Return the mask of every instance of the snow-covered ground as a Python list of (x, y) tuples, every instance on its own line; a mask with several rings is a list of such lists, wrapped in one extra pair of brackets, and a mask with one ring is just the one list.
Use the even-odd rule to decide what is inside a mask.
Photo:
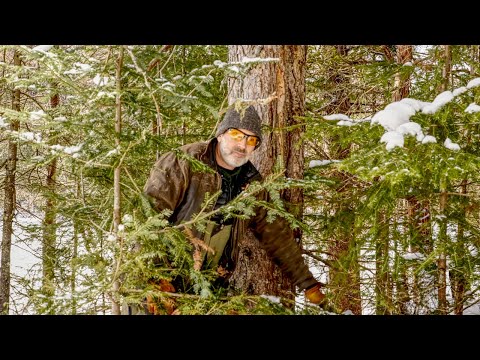
[[(10, 295), (11, 299), (10, 308), (10, 314), (28, 314), (28, 295), (25, 286), (21, 284), (21, 279), (31, 279), (35, 273), (41, 271), (40, 251), (41, 242), (37, 239), (32, 239), (30, 236), (22, 227), (40, 225), (40, 220), (28, 214), (17, 213), (15, 219), (13, 231), (11, 254), (11, 286)], [(2, 224), (0, 224), (0, 231), (2, 231)]]

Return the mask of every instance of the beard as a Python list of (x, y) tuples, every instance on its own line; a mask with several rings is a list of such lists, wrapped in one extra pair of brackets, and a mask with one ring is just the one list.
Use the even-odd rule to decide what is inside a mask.
[[(243, 149), (236, 147), (229, 149), (226, 141), (219, 141), (218, 144), (221, 155), (223, 159), (229, 166), (234, 167), (239, 167), (243, 165), (248, 162), (249, 158), (247, 152)], [(242, 153), (246, 156), (242, 157), (237, 157), (234, 152)]]

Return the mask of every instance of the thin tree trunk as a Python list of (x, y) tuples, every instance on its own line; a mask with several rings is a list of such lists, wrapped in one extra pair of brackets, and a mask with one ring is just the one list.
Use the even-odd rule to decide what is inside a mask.
[[(433, 252), (433, 246), (431, 236), (431, 227), (430, 204), (428, 200), (424, 200), (423, 202), (419, 202), (415, 196), (407, 197), (407, 213), (409, 221), (410, 245), (410, 251), (413, 253), (420, 253), (427, 257)], [(416, 314), (425, 303), (425, 297), (429, 295), (425, 293), (425, 288), (422, 282), (422, 277), (418, 275), (413, 275), (413, 282), (412, 297), (414, 305), (414, 314)]]
[[(77, 273), (77, 265), (78, 251), (79, 237), (83, 237), (83, 243), (88, 245), (89, 241), (87, 238), (86, 231), (84, 227), (82, 227), (78, 220), (74, 218), (72, 221), (73, 231), (73, 244), (72, 255), (71, 268), (72, 274), (70, 282), (70, 287), (72, 299), (71, 310), (71, 314), (73, 315), (77, 314), (77, 309), (78, 303), (77, 298), (78, 294), (76, 293)], [(82, 182), (82, 176), (76, 178), (76, 195), (77, 199), (83, 199)]]
[(442, 69), (442, 81), (440, 91), (444, 91), (448, 90), (449, 86), (451, 83), (452, 58), (452, 46), (450, 45), (444, 45), (444, 65)]
[[(275, 162), (285, 169), (285, 177), (302, 180), (304, 163), (303, 146), (301, 139), (304, 128), (300, 126), (287, 132), (282, 128), (298, 124), (294, 117), (304, 115), (305, 107), (305, 84), (306, 46), (239, 45), (229, 47), (229, 61), (234, 62), (240, 61), (244, 57), (279, 58), (278, 62), (255, 65), (244, 79), (229, 79), (229, 104), (239, 99), (258, 101), (255, 106), (264, 124), (272, 128), (273, 132), (264, 132), (262, 144), (251, 160), (263, 176), (272, 174)], [(250, 231), (239, 242), (240, 253), (238, 264), (231, 280), (233, 286), (250, 294), (268, 294), (293, 299), (295, 290), (292, 283), (270, 259)], [(286, 202), (288, 209), (300, 219), (303, 214), (303, 191), (298, 189), (283, 192), (282, 197)], [(296, 236), (300, 244), (301, 234), (297, 231)], [(272, 101), (260, 101), (268, 98)]]
[(72, 298), (71, 313), (72, 315), (76, 315), (77, 311), (77, 305), (76, 282), (76, 271), (77, 267), (76, 263), (78, 255), (78, 238), (79, 234), (77, 221), (75, 219), (73, 222), (73, 239), (72, 262), (72, 273), (70, 285), (71, 294)]
[[(121, 253), (122, 237), (119, 232), (119, 226), (121, 222), (121, 189), (120, 185), (121, 173), (121, 164), (119, 164), (114, 170), (114, 208), (113, 214), (114, 232), (116, 235), (116, 240), (120, 248), (120, 254), (116, 260), (116, 266), (114, 267), (112, 297), (112, 315), (121, 315), (120, 303), (118, 299), (120, 284), (118, 277), (118, 272), (117, 270), (121, 262)], [(122, 89), (121, 82), (121, 73), (123, 62), (124, 49), (121, 45), (119, 52), (116, 69), (116, 107), (115, 130), (116, 135), (115, 142), (116, 147), (118, 150), (120, 146), (121, 124), (122, 117), (121, 106), (121, 93)]]
[(383, 212), (379, 212), (377, 216), (377, 224), (380, 228), (376, 243), (376, 267), (375, 272), (376, 288), (375, 292), (376, 298), (376, 315), (389, 315), (391, 312), (391, 295), (389, 291), (389, 257), (388, 253), (389, 247), (389, 228), (385, 214)]
[[(53, 301), (55, 293), (55, 276), (56, 250), (56, 217), (57, 213), (55, 197), (56, 187), (57, 157), (54, 157), (47, 167), (46, 189), (47, 193), (43, 225), (42, 258), (42, 292), (45, 297), (46, 314), (54, 314)], [(59, 95), (55, 94), (50, 99), (50, 104), (52, 108), (58, 107), (59, 101)], [(56, 85), (52, 85), (53, 90)]]
[[(447, 314), (447, 309), (446, 287), (447, 283), (446, 278), (447, 269), (446, 254), (444, 249), (447, 239), (447, 231), (446, 220), (442, 219), (439, 236), (440, 244), (440, 253), (437, 261), (438, 271), (438, 310), (440, 314)], [(452, 50), (451, 45), (444, 45), (444, 65), (442, 71), (442, 78), (441, 91), (445, 91), (449, 88), (452, 63)], [(440, 191), (440, 214), (444, 214), (446, 209), (448, 196), (446, 187)]]
[[(407, 304), (410, 300), (408, 284), (407, 267), (405, 259), (396, 253), (396, 263), (397, 265), (395, 270), (396, 283), (395, 281), (397, 295), (396, 300), (396, 310), (397, 314), (408, 314)], [(402, 251), (406, 251), (402, 243), (400, 246), (402, 246)]]
[[(409, 301), (410, 297), (408, 285), (408, 270), (405, 259), (399, 258), (395, 260), (399, 264), (398, 271), (398, 279), (396, 283), (397, 289), (396, 288), (398, 311), (401, 314), (407, 314), (407, 302)], [(398, 101), (409, 96), (410, 90), (410, 77), (400, 70), (394, 77), (394, 90), (392, 96), (392, 101)], [(395, 45), (395, 59), (398, 65), (402, 65), (413, 60), (413, 47), (410, 45)], [(415, 213), (411, 215), (415, 218)], [(395, 256), (399, 256), (397, 253)]]
[[(449, 271), (449, 276), (451, 285), (452, 295), (454, 299), (454, 315), (463, 315), (463, 312), (465, 297), (469, 284), (468, 278), (466, 273), (468, 266), (466, 263), (465, 258), (467, 251), (465, 244), (464, 231), (465, 233), (463, 224), (459, 220), (456, 246), (454, 252), (454, 265)], [(467, 180), (463, 180), (461, 184), (461, 194), (467, 194)], [(463, 220), (466, 220), (468, 203), (463, 206)]]
[[(6, 172), (4, 184), (4, 200), (3, 223), (2, 233), (1, 256), (0, 283), (0, 314), (8, 314), (9, 310), (10, 291), (11, 253), (11, 249), (13, 230), (13, 220), (16, 207), (16, 186), (15, 182), (17, 162), (17, 150), (18, 146), (15, 140), (8, 140), (8, 152), (6, 164)], [(12, 109), (16, 111), (20, 111), (20, 90), (13, 90)], [(19, 131), (19, 121), (11, 118), (10, 123), (10, 130), (15, 131)], [(21, 66), (19, 54), (16, 50), (14, 53), (14, 66)]]
[[(439, 235), (440, 245), (440, 250), (439, 257), (437, 261), (438, 273), (438, 310), (439, 314), (446, 315), (447, 311), (446, 284), (447, 286), (446, 277), (447, 266), (446, 261), (446, 256), (444, 247), (446, 243), (447, 239), (447, 233), (446, 218), (441, 220)], [(440, 214), (444, 214), (446, 208), (448, 196), (447, 192), (444, 189), (440, 194)]]
[[(408, 98), (410, 91), (410, 77), (405, 75), (401, 72), (395, 73), (394, 82), (394, 91), (392, 97), (392, 101), (399, 101), (404, 98)], [(400, 65), (402, 65), (413, 60), (413, 45), (396, 45), (396, 62)]]
[(479, 65), (480, 61), (480, 45), (470, 45), (472, 61), (472, 65), (470, 67), (470, 75), (474, 77), (480, 67)]
[[(331, 257), (333, 266), (329, 268), (329, 283), (332, 288), (336, 289), (335, 296), (332, 300), (336, 308), (342, 311), (349, 310), (358, 315), (362, 313), (360, 289), (360, 269), (358, 261), (359, 254), (354, 235), (351, 230), (354, 226), (355, 220), (354, 209), (352, 209), (351, 192), (343, 190), (347, 189), (343, 185), (352, 178), (342, 173), (336, 174), (341, 180), (337, 196), (338, 204), (335, 208), (335, 216), (344, 219), (344, 221), (334, 237), (328, 242), (328, 253), (332, 254)], [(332, 102), (326, 110), (327, 113), (336, 113), (349, 114), (352, 106), (348, 92), (349, 84), (349, 74), (342, 71), (338, 70), (333, 77), (336, 89), (335, 96), (336, 100)], [(340, 146), (337, 136), (327, 139), (330, 159), (342, 159), (349, 156), (351, 146)], [(336, 53), (341, 57), (346, 57), (349, 51), (349, 47), (345, 45), (336, 45)]]

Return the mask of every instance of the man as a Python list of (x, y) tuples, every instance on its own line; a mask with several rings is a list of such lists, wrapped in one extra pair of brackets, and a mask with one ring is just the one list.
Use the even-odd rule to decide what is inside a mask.
[[(260, 118), (256, 110), (251, 105), (244, 112), (229, 108), (216, 132), (216, 137), (208, 141), (184, 145), (179, 149), (184, 153), (200, 161), (213, 171), (194, 171), (185, 156), (180, 156), (174, 151), (169, 152), (160, 157), (155, 164), (145, 185), (144, 192), (155, 210), (160, 211), (170, 209), (173, 213), (168, 220), (172, 223), (179, 224), (189, 220), (202, 209), (206, 193), (214, 194), (221, 190), (221, 194), (218, 198), (212, 210), (217, 209), (232, 200), (245, 189), (248, 184), (255, 180), (261, 180), (260, 174), (249, 160), (252, 154), (258, 147), (262, 139)], [(321, 285), (313, 276), (304, 261), (299, 247), (295, 241), (292, 230), (285, 219), (277, 216), (273, 223), (266, 223), (267, 210), (259, 206), (254, 216), (246, 220), (231, 217), (227, 219), (217, 213), (210, 220), (203, 234), (192, 228), (195, 237), (203, 240), (214, 252), (204, 251), (202, 255), (203, 268), (217, 268), (227, 284), (229, 275), (233, 272), (238, 258), (238, 240), (245, 232), (247, 226), (251, 228), (263, 247), (269, 255), (291, 279), (300, 290), (305, 290), (305, 295), (312, 303), (319, 304), (324, 301), (324, 295), (320, 289)], [(267, 199), (267, 191), (261, 194), (262, 199)], [(171, 291), (176, 291), (170, 283), (167, 288)], [(156, 311), (153, 306), (150, 311)]]

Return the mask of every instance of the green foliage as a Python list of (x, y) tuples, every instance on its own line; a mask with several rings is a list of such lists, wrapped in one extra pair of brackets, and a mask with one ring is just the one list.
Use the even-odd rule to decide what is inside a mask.
[[(222, 70), (213, 62), (226, 60), (226, 46), (176, 46), (172, 47), (152, 46), (126, 46), (121, 80), (122, 116), (122, 127), (120, 135), (115, 132), (115, 100), (116, 94), (115, 69), (119, 46), (55, 46), (49, 51), (32, 51), (30, 47), (1, 47), (10, 54), (14, 49), (21, 52), (23, 67), (15, 67), (9, 60), (2, 63), (3, 73), (2, 84), (22, 91), (24, 107), (20, 113), (9, 109), (9, 101), (0, 102), (0, 113), (7, 124), (17, 118), (21, 123), (20, 136), (2, 128), (2, 135), (19, 140), (21, 158), (19, 174), (36, 174), (17, 178), (26, 188), (18, 194), (20, 199), (29, 199), (35, 190), (41, 199), (54, 196), (57, 212), (62, 215), (62, 222), (77, 229), (77, 253), (73, 254), (73, 232), (57, 233), (57, 246), (61, 241), (69, 245), (66, 252), (58, 252), (56, 271), (62, 274), (56, 284), (59, 297), (65, 299), (56, 303), (53, 313), (70, 313), (75, 302), (75, 312), (89, 313), (104, 310), (92, 309), (72, 294), (69, 301), (63, 295), (72, 291), (68, 285), (74, 282), (77, 289), (85, 289), (83, 296), (98, 299), (104, 297), (110, 290), (114, 260), (120, 253), (116, 243), (117, 235), (112, 233), (113, 185), (113, 169), (121, 166), (122, 214), (133, 214), (135, 224), (152, 216), (152, 211), (141, 193), (156, 154), (172, 149), (188, 141), (208, 138), (210, 130), (217, 120), (219, 108), (226, 93)], [(45, 170), (53, 158), (57, 159), (56, 175), (58, 187), (47, 190), (44, 185)], [(151, 252), (151, 257), (174, 252), (172, 242), (182, 238), (178, 234), (168, 233), (161, 236), (165, 247)], [(39, 225), (30, 242), (37, 244), (43, 230)], [(60, 95), (57, 106), (49, 106), (54, 94)], [(174, 258), (175, 263), (184, 261), (181, 251)], [(41, 208), (34, 208), (30, 210), (36, 214)], [(157, 134), (153, 129), (153, 123), (159, 130)], [(35, 275), (31, 280), (32, 285), (36, 283)], [(85, 272), (93, 275), (82, 277)], [(41, 296), (38, 303), (41, 308)]]
[[(365, 45), (309, 46), (306, 91), (306, 115), (299, 120), (306, 129), (302, 139), (305, 149), (304, 179), (287, 179), (276, 173), (262, 184), (254, 183), (241, 196), (214, 212), (212, 207), (218, 194), (207, 194), (202, 211), (185, 228), (168, 224), (169, 210), (157, 215), (141, 192), (156, 156), (187, 143), (211, 138), (227, 98), (227, 79), (245, 74), (255, 63), (227, 64), (227, 46), (126, 45), (120, 82), (121, 92), (117, 92), (115, 73), (120, 46), (79, 45), (54, 47), (47, 52), (32, 50), (32, 46), (1, 46), (3, 57), (0, 61), (0, 140), (18, 143), (17, 184), (17, 221), (22, 234), (16, 242), (39, 259), (45, 254), (41, 244), (49, 229), (55, 229), (54, 296), (46, 299), (42, 286), (43, 275), (40, 264), (33, 265), (25, 274), (13, 276), (11, 311), (15, 313), (60, 314), (109, 314), (113, 281), (121, 279), (121, 298), (138, 304), (148, 295), (167, 297), (145, 282), (151, 279), (178, 281), (186, 291), (175, 298), (183, 314), (321, 314), (320, 309), (307, 306), (293, 311), (270, 299), (223, 293), (213, 286), (218, 274), (196, 270), (192, 254), (194, 246), (185, 229), (203, 231), (207, 219), (216, 212), (245, 220), (254, 215), (257, 206), (266, 208), (269, 221), (278, 215), (286, 218), (292, 228), (303, 231), (303, 243), (312, 256), (307, 258), (323, 278), (335, 285), (326, 289), (332, 301), (341, 301), (342, 291), (349, 288), (355, 268), (364, 275), (361, 294), (349, 294), (343, 298), (362, 298), (364, 307), (387, 306), (392, 313), (399, 313), (400, 299), (375, 298), (376, 280), (372, 276), (378, 259), (384, 261), (378, 272), (400, 285), (404, 275), (419, 281), (421, 303), (415, 311), (432, 314), (439, 255), (445, 253), (452, 279), (464, 281), (466, 303), (478, 295), (479, 243), (478, 199), (480, 134), (478, 112), (464, 112), (471, 103), (480, 104), (480, 87), (471, 87), (433, 114), (417, 113), (409, 119), (419, 124), (424, 134), (435, 136), (437, 143), (420, 144), (413, 136), (406, 135), (404, 146), (388, 151), (380, 140), (386, 129), (368, 119), (389, 104), (398, 79), (410, 79), (409, 98), (432, 102), (447, 82), (447, 91), (460, 88), (479, 75), (478, 46), (452, 46), (450, 78), (444, 79), (444, 48), (440, 46), (415, 47), (411, 65), (396, 62), (396, 45)], [(287, 211), (278, 194), (288, 189), (302, 189), (305, 199), (302, 222)], [(114, 168), (120, 168), (122, 229), (113, 233)], [(339, 126), (336, 120), (327, 120), (325, 116), (342, 113), (352, 119), (353, 126)], [(122, 124), (120, 133), (115, 132), (116, 96), (122, 101)], [(428, 219), (421, 223), (422, 213), (407, 214), (416, 202), (428, 210)], [(12, 110), (13, 90), (21, 91), (20, 111)], [(5, 175), (6, 145), (0, 148), (0, 176)], [(47, 174), (55, 160), (54, 186), (45, 187)], [(210, 171), (201, 162), (185, 157), (196, 171)], [(53, 225), (42, 224), (47, 210), (55, 213)], [(457, 152), (443, 146), (447, 138), (461, 147)], [(22, 66), (13, 65), (13, 50), (20, 52)], [(272, 202), (260, 201), (255, 196), (265, 190)], [(448, 193), (446, 207), (441, 209), (440, 193)], [(36, 223), (23, 223), (23, 217), (33, 216), (40, 220)], [(19, 120), (20, 131), (12, 131), (8, 125)], [(322, 166), (308, 166), (313, 159), (325, 161)], [(381, 258), (379, 249), (386, 244), (387, 252)], [(424, 257), (408, 258), (417, 251)]]
[[(164, 211), (141, 221), (133, 221), (125, 229), (121, 271), (123, 299), (133, 304), (140, 304), (148, 294), (154, 296), (158, 299), (173, 298), (178, 312), (182, 314), (199, 314), (258, 313), (285, 313), (291, 311), (281, 306), (277, 306), (257, 297), (232, 297), (232, 294), (225, 294), (225, 290), (214, 285), (219, 275), (214, 270), (196, 268), (193, 254), (196, 249), (196, 243), (185, 229), (197, 229), (200, 233), (205, 230), (206, 222), (211, 216), (219, 212), (228, 217), (247, 219), (254, 215), (257, 207), (264, 207), (272, 219), (277, 216), (286, 217), (293, 227), (299, 227), (299, 221), (286, 211), (278, 195), (279, 191), (291, 186), (279, 173), (266, 178), (264, 183), (254, 182), (241, 194), (226, 205), (216, 210), (212, 210), (219, 193), (213, 195), (207, 194), (201, 207), (202, 211), (192, 216), (192, 220), (175, 226), (167, 221), (172, 211)], [(157, 283), (163, 279), (172, 282), (178, 291), (173, 296), (148, 285), (150, 281)], [(256, 196), (266, 190), (273, 199), (272, 203), (259, 200)]]
[[(423, 290), (408, 302), (399, 298), (370, 298), (376, 291), (366, 292), (362, 296), (363, 307), (374, 307), (380, 302), (393, 313), (401, 311), (433, 312), (430, 303), (435, 302), (436, 284), (434, 280), (438, 275), (437, 260), (441, 254), (446, 254), (447, 264), (469, 290), (478, 280), (478, 268), (473, 260), (478, 249), (477, 235), (480, 223), (469, 209), (478, 209), (479, 156), (477, 136), (479, 114), (464, 112), (469, 104), (478, 103), (479, 87), (472, 87), (457, 95), (433, 114), (418, 112), (409, 119), (419, 124), (424, 134), (434, 136), (437, 142), (422, 144), (413, 136), (405, 135), (404, 147), (395, 147), (389, 152), (380, 140), (386, 130), (377, 124), (371, 124), (367, 119), (390, 103), (396, 76), (410, 80), (410, 98), (432, 102), (439, 93), (445, 81), (442, 76), (444, 50), (440, 47), (425, 47), (419, 51), (415, 48), (411, 67), (396, 63), (395, 57), (387, 58), (389, 51), (383, 47), (353, 47), (337, 61), (339, 47), (311, 48), (314, 57), (318, 56), (327, 64), (324, 69), (317, 64), (322, 90), (316, 91), (312, 88), (307, 106), (311, 112), (304, 118), (307, 125), (306, 140), (307, 145), (306, 162), (319, 159), (326, 160), (323, 165), (304, 170), (306, 179), (327, 178), (333, 183), (323, 182), (305, 192), (306, 221), (312, 230), (304, 240), (306, 247), (316, 254), (331, 254), (320, 258), (328, 261), (330, 281), (339, 281), (338, 294), (349, 286), (349, 276), (354, 268), (349, 259), (360, 250), (358, 262), (365, 265), (360, 273), (372, 289), (378, 289), (380, 280), (370, 278), (368, 274), (375, 271), (375, 263), (384, 261), (385, 266), (376, 269), (383, 277), (395, 281), (389, 291), (399, 291), (402, 282), (412, 270), (415, 275), (415, 285), (409, 284), (408, 292)], [(475, 53), (471, 47), (453, 46), (451, 91), (467, 84), (473, 78), (469, 69), (478, 69), (477, 61), (472, 61)], [(351, 119), (353, 126), (339, 126), (335, 120), (325, 120), (325, 116), (340, 113)], [(447, 139), (461, 146), (459, 150), (453, 150), (444, 146)], [(440, 204), (441, 192), (448, 192), (446, 207)], [(312, 96), (327, 92), (320, 103)], [(464, 293), (465, 301), (472, 301), (472, 295)], [(355, 65), (348, 69), (342, 66), (347, 62)], [(409, 310), (399, 310), (399, 306), (408, 306)], [(460, 194), (463, 185), (468, 194)], [(423, 257), (409, 257), (420, 252)], [(314, 265), (322, 268), (322, 264), (315, 261)], [(408, 205), (413, 210), (408, 214)], [(367, 89), (363, 94), (358, 92)]]

